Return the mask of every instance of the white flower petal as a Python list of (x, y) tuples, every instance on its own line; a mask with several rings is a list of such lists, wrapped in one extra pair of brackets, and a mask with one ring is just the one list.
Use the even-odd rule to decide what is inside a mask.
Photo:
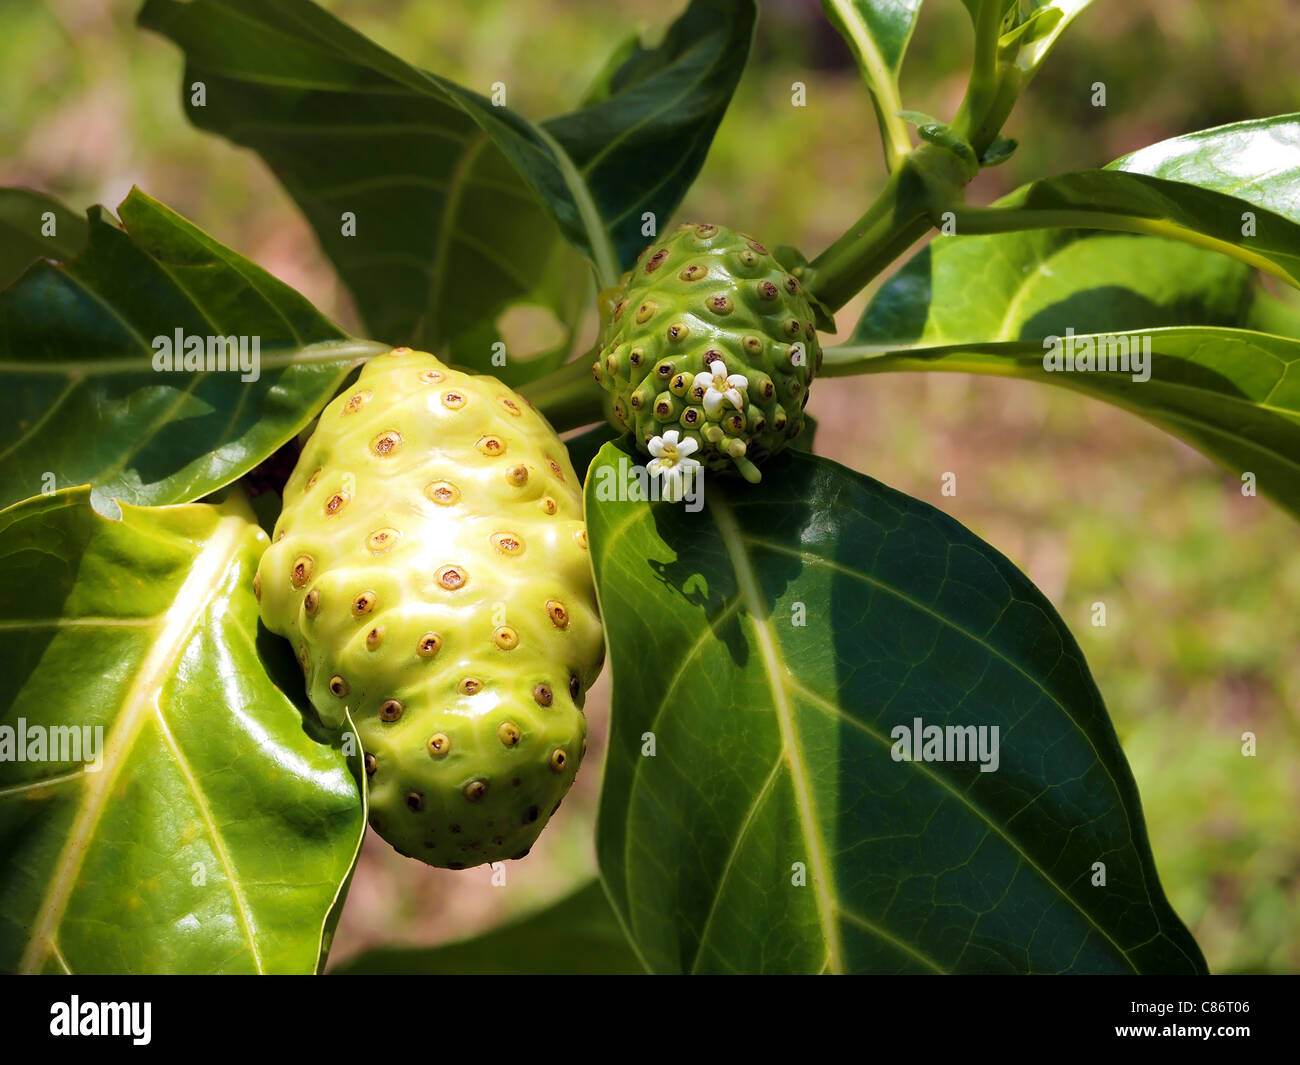
[(656, 476), (662, 472), (672, 468), (671, 465), (661, 458), (653, 458), (647, 465), (647, 471), (652, 476)]
[(651, 455), (657, 458), (663, 454), (665, 447), (665, 442), (664, 437), (656, 436), (651, 438), (647, 445), (647, 448)]
[(735, 374), (727, 377), (727, 384), (742, 391), (747, 390), (748, 384), (747, 378), (739, 374)]
[(679, 460), (684, 463), (698, 464), (697, 460), (687, 458), (692, 454), (699, 449), (699, 443), (694, 439), (688, 437), (678, 444)]
[[(685, 470), (700, 466), (701, 464), (699, 460), (683, 455), (679, 461), (679, 469)], [(694, 441), (688, 441), (694, 445)]]
[(739, 410), (743, 407), (743, 397), (737, 389), (733, 388), (727, 390), (724, 394), (726, 400), (730, 402), (732, 406)]
[(703, 396), (703, 404), (706, 414), (714, 414), (722, 404), (723, 398), (722, 394), (715, 390), (711, 389)]
[(724, 362), (720, 359), (717, 359), (708, 365), (710, 376), (715, 375), (722, 375), (724, 378), (727, 374), (727, 370)]
[(713, 379), (712, 373), (703, 372), (696, 374), (691, 386), (696, 388), (700, 387), (707, 388), (711, 386)]
[(677, 446), (679, 442), (679, 431), (675, 429), (671, 429), (663, 433), (662, 439), (665, 444), (673, 446)]

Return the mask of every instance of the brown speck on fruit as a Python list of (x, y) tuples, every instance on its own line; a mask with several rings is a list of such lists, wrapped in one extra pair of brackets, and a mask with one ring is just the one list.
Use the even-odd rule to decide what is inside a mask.
[(699, 237), (707, 239), (716, 235), (718, 231), (718, 226), (711, 224), (701, 224), (696, 227), (696, 233)]
[(639, 347), (633, 347), (629, 353), (629, 361), (632, 366), (639, 366), (644, 358), (644, 350)]
[(645, 263), (645, 272), (648, 274), (655, 272), (663, 263), (669, 255), (669, 249), (660, 249), (653, 254)]
[(459, 488), (450, 481), (440, 480), (429, 483), (425, 488), (425, 494), (432, 501), (440, 505), (447, 506), (455, 504), (460, 498), (461, 494)]
[(437, 570), (436, 579), (439, 585), (445, 589), (454, 591), (463, 587), (467, 583), (468, 575), (462, 566), (448, 565)]
[(476, 779), (468, 783), (463, 789), (463, 793), (468, 801), (473, 802), (477, 802), (481, 800), (487, 792), (488, 788), (487, 782), (481, 779)]
[(310, 555), (300, 555), (294, 560), (290, 573), (290, 582), (292, 587), (296, 589), (301, 588), (310, 580), (314, 569), (314, 561)]
[(497, 732), (500, 742), (505, 746), (511, 748), (517, 746), (520, 741), (522, 734), (518, 726), (512, 722), (507, 721), (501, 723)]
[(367, 753), (364, 760), (365, 766), (365, 770), (368, 776), (373, 776), (377, 768), (377, 760), (373, 754)]
[(482, 682), (472, 677), (462, 678), (458, 685), (458, 691), (464, 695), (474, 695), (481, 691), (483, 687)]
[(324, 505), (324, 512), (326, 517), (330, 517), (337, 516), (347, 505), (351, 498), (350, 492), (340, 491), (331, 495), (326, 501)]
[(709, 298), (709, 308), (713, 313), (724, 316), (732, 313), (733, 308), (733, 304), (730, 298), (724, 294), (718, 293)]
[(742, 339), (742, 345), (747, 353), (751, 355), (760, 355), (763, 349), (763, 345), (762, 341), (758, 336), (748, 335)]
[(382, 644), (386, 630), (381, 626), (377, 626), (370, 630), (367, 634), (365, 642), (368, 650), (374, 651)]
[(784, 325), (784, 332), (792, 338), (799, 338), (802, 334), (803, 328), (797, 319), (790, 318)]
[(603, 383), (602, 373), (599, 361), (598, 360), (592, 363), (592, 371), (594, 379), (599, 383)]
[(256, 598), (260, 603), (261, 595), (261, 588), (260, 573), (255, 573), (253, 581), (253, 590)]
[(675, 364), (669, 361), (658, 364), (656, 368), (656, 372), (659, 378), (666, 380), (672, 376), (676, 369)]
[(586, 550), (588, 546), (588, 539), (585, 527), (575, 530), (573, 536), (574, 540), (581, 550)]
[(672, 380), (669, 386), (670, 390), (679, 395), (688, 389), (692, 379), (688, 378), (687, 375), (678, 373)]
[(546, 604), (546, 609), (552, 623), (556, 628), (563, 629), (567, 629), (569, 622), (569, 615), (567, 610), (563, 603), (554, 599), (549, 599)]
[(414, 790), (407, 793), (406, 798), (406, 804), (411, 811), (415, 812), (420, 812), (424, 806), (424, 794)]
[(388, 551), (397, 541), (401, 535), (399, 531), (389, 526), (375, 530), (366, 537), (366, 546), (372, 553), (377, 554)]
[(370, 390), (366, 389), (353, 394), (345, 403), (343, 407), (342, 414), (345, 416), (352, 414), (361, 409), (365, 404), (369, 402), (373, 394)]
[(744, 249), (738, 254), (738, 258), (743, 265), (751, 268), (757, 265), (759, 261), (758, 255), (751, 249)]
[(639, 306), (635, 316), (637, 324), (643, 324), (653, 316), (657, 309), (657, 304), (653, 301), (646, 301)]
[(683, 340), (690, 335), (690, 330), (688, 326), (682, 323), (675, 323), (667, 328), (667, 337), (669, 341), (676, 342)]
[(314, 617), (318, 612), (320, 600), (320, 594), (318, 589), (314, 588), (308, 591), (304, 599), (304, 611), (310, 617)]
[(540, 815), (540, 808), (536, 805), (530, 805), (525, 811), (522, 818), (522, 824), (528, 824), (535, 823)]
[(317, 482), (322, 471), (322, 467), (317, 467), (311, 475), (305, 485), (305, 490), (308, 490), (314, 487)]
[(430, 658), (436, 655), (441, 646), (442, 642), (441, 638), (437, 633), (431, 632), (426, 632), (419, 640), (417, 646), (417, 655), (422, 658)]
[(548, 496), (541, 499), (540, 504), (541, 508), (547, 515), (554, 515), (557, 511), (557, 502), (552, 498)]
[(800, 289), (800, 283), (792, 274), (784, 279), (784, 285), (788, 292), (792, 294), (797, 294)]
[(517, 631), (510, 626), (504, 625), (499, 627), (494, 631), (493, 640), (496, 646), (503, 650), (513, 650), (518, 646), (519, 638)]
[(533, 693), (536, 702), (543, 707), (548, 707), (552, 705), (553, 699), (553, 692), (549, 685), (541, 683), (535, 686)]
[(404, 711), (404, 705), (398, 700), (394, 699), (390, 699), (383, 702), (379, 709), (379, 716), (383, 721), (390, 722), (398, 720), (402, 715)]
[(441, 397), (443, 405), (447, 408), (453, 410), (457, 410), (463, 408), (467, 402), (467, 398), (463, 393), (456, 391), (446, 391)]
[[(426, 747), (431, 757), (441, 757), (447, 754), (451, 747), (450, 737), (443, 733), (434, 733), (426, 743)], [(451, 832), (458, 832), (459, 828), (451, 825)]]
[(572, 699), (576, 700), (581, 692), (581, 684), (577, 674), (570, 674), (569, 688)]
[(685, 282), (694, 282), (703, 279), (708, 273), (707, 268), (699, 264), (692, 264), (680, 271), (678, 277)]
[(804, 334), (807, 340), (812, 341), (815, 337), (816, 330), (814, 324), (811, 322), (806, 322), (804, 326)]
[(552, 753), (549, 760), (549, 764), (552, 770), (556, 772), (562, 772), (567, 765), (567, 756), (565, 752), (562, 748), (555, 748)]
[(767, 254), (768, 250), (766, 246), (759, 242), (751, 239), (749, 242), (749, 247), (759, 254)]
[(475, 447), (484, 456), (495, 457), (505, 453), (507, 444), (499, 437), (494, 435), (484, 435), (477, 440)]
[(769, 301), (776, 300), (779, 296), (779, 289), (772, 281), (762, 281), (757, 288), (758, 294), (761, 299)]
[(688, 407), (683, 413), (681, 417), (682, 423), (689, 426), (695, 426), (701, 421), (701, 412), (699, 408), (695, 407)]
[(558, 463), (551, 457), (547, 455), (547, 463), (553, 475), (562, 483), (566, 480), (562, 469)]
[(522, 416), (522, 412), (516, 403), (508, 397), (501, 396), (498, 401), (501, 406), (510, 414), (514, 417), (518, 417)]
[(521, 537), (517, 534), (512, 532), (496, 532), (491, 535), (491, 541), (499, 553), (511, 556), (517, 556), (524, 553), (525, 547)]
[(621, 299), (615, 304), (612, 317), (616, 321), (620, 319), (625, 308), (625, 301)]
[(357, 595), (352, 602), (351, 607), (351, 612), (354, 617), (360, 617), (370, 613), (373, 609), (377, 600), (376, 594), (370, 591), (366, 591)]
[(328, 686), (331, 693), (335, 696), (341, 698), (347, 695), (349, 691), (349, 686), (344, 678), (340, 675), (334, 675), (330, 680)]
[(386, 430), (374, 437), (370, 443), (370, 448), (375, 455), (382, 457), (390, 456), (400, 450), (402, 439), (400, 433), (395, 430)]
[(444, 379), (444, 375), (437, 371), (433, 370), (424, 370), (419, 375), (419, 381), (426, 384), (435, 384), (440, 382)]

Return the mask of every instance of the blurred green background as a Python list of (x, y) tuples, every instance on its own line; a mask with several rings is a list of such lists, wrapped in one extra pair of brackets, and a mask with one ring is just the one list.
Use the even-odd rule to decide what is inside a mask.
[[(1215, 971), (1300, 972), (1300, 572), (1297, 524), (1263, 498), (1242, 498), (1237, 478), (1131, 415), (1032, 383), (942, 375), (888, 375), (821, 383), (812, 396), (820, 452), (945, 509), (1020, 564), (1059, 609), (1086, 652), (1136, 775), (1162, 881)], [(191, 129), (180, 106), (180, 56), (170, 45), (133, 27), (136, 3), (123, 0), (2, 0), (0, 21), (0, 184), (32, 185), (81, 208), (97, 201), (114, 207), (135, 183), (306, 294), (347, 327), (358, 320), (296, 209), (255, 156)], [(1010, 162), (979, 177), (971, 202), (981, 202), (1046, 173), (1097, 165), (1157, 139), (1242, 118), (1300, 111), (1300, 7), (1267, 0), (1098, 0), (1069, 31), (1006, 127), (1022, 146)], [(848, 54), (812, 0), (760, 0), (760, 33), (750, 64), (702, 174), (676, 219), (716, 220), (813, 255), (856, 218), (884, 177), (871, 109)], [(325, 6), (404, 58), (482, 91), (504, 80), (512, 107), (535, 119), (570, 109), (615, 45), (635, 26), (658, 35), (683, 4), (628, 0), (326, 0)], [(485, 867), (460, 874), (426, 869), (370, 837), (335, 941), (334, 963), (379, 943), (434, 943), (466, 935), (550, 900), (590, 875), (599, 760), (594, 758), (528, 861), (508, 864), (504, 886)], [(971, 36), (959, 0), (928, 0), (903, 76), (904, 106), (947, 117), (960, 100)], [(607, 677), (587, 704), (597, 755), (606, 730)], [(863, 296), (837, 317), (846, 335), (866, 300)], [(793, 81), (807, 84), (807, 107), (790, 106)], [(957, 496), (939, 496), (943, 473), (957, 473)], [(1240, 754), (1245, 730), (1259, 737), (1256, 758)], [(1092, 84), (1107, 84), (1107, 107), (1091, 107)], [(1095, 602), (1107, 604), (1107, 626), (1090, 623)]]

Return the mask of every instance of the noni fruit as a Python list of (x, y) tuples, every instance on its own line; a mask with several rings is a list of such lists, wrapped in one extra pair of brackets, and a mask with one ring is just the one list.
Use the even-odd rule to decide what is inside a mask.
[(760, 242), (720, 226), (684, 224), (670, 235), (645, 249), (618, 289), (604, 293), (602, 344), (592, 370), (598, 382), (614, 395), (614, 419), (630, 430), (642, 452), (653, 455), (652, 442), (675, 429), (674, 446), (693, 440), (695, 460), (712, 470), (736, 469), (752, 482), (761, 477), (757, 467), (802, 431), (809, 386), (822, 361), (812, 307), (798, 279), (783, 268)]
[(308, 696), (324, 723), (338, 728), (350, 711), (364, 751), (372, 827), (400, 852), (439, 867), (462, 868), (526, 854), (571, 785), (586, 748), (583, 696), (601, 668), (603, 643), (587, 550), (580, 486), (562, 441), (529, 403), (495, 379), (453, 371), (431, 355), (400, 348), (369, 362), (355, 383), (326, 407), (285, 488), (283, 510), (256, 578), (266, 628), (292, 640), (306, 678)]

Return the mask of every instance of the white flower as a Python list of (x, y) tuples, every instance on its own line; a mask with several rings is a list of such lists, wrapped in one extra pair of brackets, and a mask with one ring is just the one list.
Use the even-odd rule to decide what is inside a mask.
[(703, 404), (706, 414), (711, 415), (715, 413), (726, 399), (737, 411), (743, 408), (744, 392), (748, 386), (747, 378), (739, 374), (728, 375), (725, 364), (720, 360), (716, 360), (709, 365), (708, 371), (697, 374), (694, 379), (692, 388), (703, 390)]
[(660, 498), (670, 502), (676, 502), (682, 498), (685, 478), (689, 474), (693, 480), (700, 462), (690, 456), (698, 449), (698, 442), (691, 438), (681, 439), (678, 430), (667, 430), (662, 436), (652, 437), (647, 446), (653, 458), (647, 465), (647, 471), (652, 476), (660, 476), (664, 480)]

